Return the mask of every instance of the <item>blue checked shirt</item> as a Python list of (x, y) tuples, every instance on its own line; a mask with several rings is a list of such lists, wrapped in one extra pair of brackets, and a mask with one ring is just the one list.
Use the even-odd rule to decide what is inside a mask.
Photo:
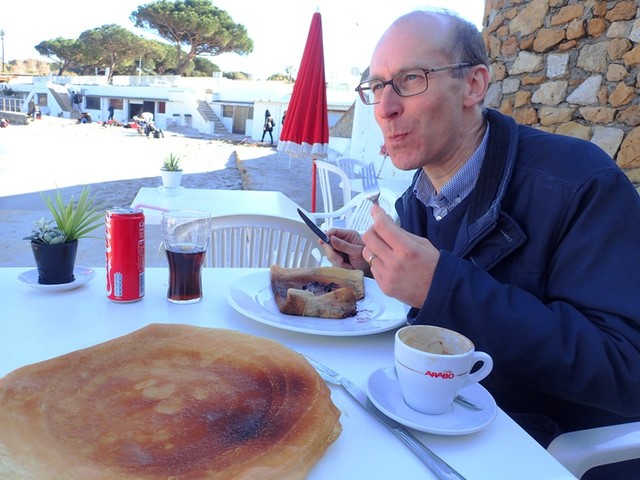
[(486, 131), (480, 144), (476, 150), (469, 159), (460, 169), (442, 188), (440, 192), (436, 194), (435, 189), (426, 174), (422, 171), (419, 176), (414, 188), (414, 192), (416, 196), (425, 206), (433, 208), (433, 214), (436, 220), (440, 220), (456, 207), (472, 191), (476, 184), (485, 155), (489, 134), (489, 125), (487, 124)]

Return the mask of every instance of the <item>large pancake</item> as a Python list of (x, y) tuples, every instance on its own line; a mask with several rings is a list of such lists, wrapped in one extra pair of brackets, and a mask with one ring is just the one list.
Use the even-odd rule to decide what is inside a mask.
[(331, 401), (328, 388), (309, 364), (299, 355), (274, 341), (227, 330), (178, 325), (155, 324), (99, 345), (18, 369), (0, 380), (0, 477), (4, 480), (18, 478), (43, 480), (84, 479), (173, 479), (177, 480), (232, 479), (302, 479), (340, 433), (339, 412)]

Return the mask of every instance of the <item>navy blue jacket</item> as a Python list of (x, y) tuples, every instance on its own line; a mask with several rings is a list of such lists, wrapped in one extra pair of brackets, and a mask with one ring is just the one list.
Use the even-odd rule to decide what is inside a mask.
[[(482, 382), (504, 410), (550, 435), (545, 442), (561, 432), (640, 419), (640, 197), (628, 179), (605, 152), (590, 142), (544, 132), (515, 123), (511, 118), (487, 109), (490, 133), (486, 156), (452, 251), (442, 251), (425, 304), (409, 313), (413, 323), (440, 325), (463, 333), (473, 341), (477, 350), (486, 351), (495, 359), (493, 373)], [(396, 204), (403, 229), (428, 238), (426, 215), (430, 214), (409, 189)]]

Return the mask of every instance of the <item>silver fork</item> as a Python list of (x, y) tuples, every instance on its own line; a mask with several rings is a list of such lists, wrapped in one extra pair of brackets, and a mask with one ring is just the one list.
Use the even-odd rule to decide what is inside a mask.
[(430, 470), (441, 480), (465, 480), (464, 477), (409, 432), (406, 428), (377, 409), (363, 391), (349, 380), (333, 370), (317, 361), (305, 355), (302, 355), (314, 368), (324, 381), (336, 385), (340, 385), (359, 403), (371, 414), (393, 432), (413, 453), (417, 455)]
[(380, 194), (380, 190), (378, 184), (374, 163), (373, 162), (366, 165), (363, 169), (362, 175), (363, 191), (368, 199), (374, 204), (378, 204), (378, 199)]

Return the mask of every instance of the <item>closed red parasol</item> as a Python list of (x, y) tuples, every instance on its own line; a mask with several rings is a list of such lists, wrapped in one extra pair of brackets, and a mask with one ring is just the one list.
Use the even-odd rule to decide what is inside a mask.
[[(320, 13), (316, 12), (313, 16), (301, 62), (294, 86), (291, 99), (286, 112), (286, 116), (279, 140), (278, 150), (295, 157), (310, 157), (314, 159), (327, 156), (329, 137), (322, 31), (322, 22)], [(316, 212), (316, 165), (312, 162), (312, 193), (311, 206), (312, 212)]]

